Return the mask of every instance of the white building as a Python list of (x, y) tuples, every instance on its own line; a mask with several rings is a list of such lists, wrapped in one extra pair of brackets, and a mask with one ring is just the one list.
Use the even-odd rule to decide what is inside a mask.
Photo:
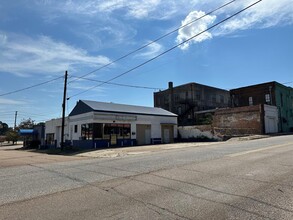
[(264, 118), (265, 134), (276, 133), (278, 132), (279, 114), (278, 107), (276, 106), (268, 105), (264, 105)]
[[(92, 101), (80, 100), (69, 115), (66, 121), (65, 134), (64, 139), (71, 142), (74, 147), (83, 148), (94, 148), (116, 146), (124, 146), (141, 145), (163, 143), (172, 143), (177, 137), (177, 115), (160, 108), (145, 107)], [(59, 146), (61, 139), (61, 119), (54, 119), (46, 122), (46, 135), (47, 143)]]
[[(62, 119), (63, 118), (57, 118), (59, 119), (54, 119), (45, 122), (45, 139), (46, 145), (51, 146), (60, 146), (61, 138)], [(65, 120), (64, 139), (69, 139), (68, 124), (68, 117), (66, 117)]]

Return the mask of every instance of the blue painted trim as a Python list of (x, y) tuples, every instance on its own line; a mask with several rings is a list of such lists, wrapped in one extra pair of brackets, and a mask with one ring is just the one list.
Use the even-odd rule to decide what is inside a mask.
[(151, 141), (152, 144), (162, 144), (162, 139), (160, 138), (152, 138)]
[(72, 141), (72, 145), (74, 148), (81, 149), (96, 149), (103, 148), (114, 147), (135, 146), (137, 143), (135, 139), (117, 139), (117, 143), (116, 145), (112, 145), (110, 144), (110, 140), (106, 139), (108, 140), (74, 140)]
[(117, 145), (115, 146), (122, 146), (120, 147), (129, 146), (135, 146), (136, 144), (136, 140), (134, 139), (117, 139)]

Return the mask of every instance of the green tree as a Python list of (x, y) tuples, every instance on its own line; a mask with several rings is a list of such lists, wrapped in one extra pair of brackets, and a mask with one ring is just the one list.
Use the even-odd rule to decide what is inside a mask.
[(20, 137), (17, 131), (10, 130), (6, 132), (6, 139), (9, 143), (10, 141), (14, 144), (18, 141), (19, 137)]
[(1, 147), (2, 143), (6, 141), (6, 136), (0, 136), (0, 145)]
[(0, 122), (0, 135), (4, 135), (9, 129), (8, 125), (5, 123), (1, 121)]
[(18, 126), (19, 129), (32, 129), (34, 126), (35, 125), (34, 120), (33, 120), (30, 118), (26, 119), (22, 119), (22, 120)]
[(45, 122), (40, 122), (35, 125), (44, 126), (45, 126)]

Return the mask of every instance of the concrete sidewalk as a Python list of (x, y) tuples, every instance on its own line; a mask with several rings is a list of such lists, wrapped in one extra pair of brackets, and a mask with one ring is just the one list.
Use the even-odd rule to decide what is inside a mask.
[(78, 156), (84, 157), (103, 158), (116, 157), (120, 157), (132, 155), (137, 155), (150, 153), (154, 152), (171, 150), (176, 149), (185, 148), (196, 147), (213, 145), (221, 143), (222, 142), (199, 142), (201, 143), (195, 142), (197, 143), (194, 142), (190, 143), (181, 143), (165, 144), (153, 145), (137, 146), (127, 147), (111, 148), (107, 149), (84, 152), (76, 154)]
[[(63, 154), (53, 153), (48, 154), (48, 151), (24, 150), (19, 150), (22, 146), (21, 144), (17, 145), (8, 146), (4, 146), (0, 147), (0, 168), (6, 167), (49, 163), (70, 161), (77, 160), (84, 160), (94, 158), (110, 158), (131, 156), (138, 155), (147, 154), (155, 152), (162, 152), (176, 149), (185, 148), (192, 148), (204, 146), (219, 145), (226, 143), (224, 142), (190, 142), (186, 143), (175, 143), (171, 144), (149, 145), (142, 146), (122, 147), (104, 149), (100, 149), (84, 152), (64, 152)], [(265, 135), (256, 135), (239, 138), (234, 138), (229, 140), (229, 142), (238, 141), (246, 141), (270, 137)]]
[[(197, 147), (203, 146), (218, 145), (225, 143), (226, 142), (189, 142), (185, 143), (175, 143), (169, 144), (149, 145), (141, 146), (125, 147), (113, 148), (96, 150), (88, 152), (84, 152), (76, 154), (77, 156), (98, 158), (119, 157), (121, 157), (131, 155), (137, 155), (144, 154), (161, 151), (166, 151), (168, 150), (184, 148)], [(241, 137), (230, 138), (229, 142), (247, 141), (259, 139), (268, 138), (271, 136), (267, 135), (252, 135), (251, 136)]]

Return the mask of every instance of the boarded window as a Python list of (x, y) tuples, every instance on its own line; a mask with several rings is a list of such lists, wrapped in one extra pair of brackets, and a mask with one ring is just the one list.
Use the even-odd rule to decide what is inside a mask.
[(48, 145), (54, 145), (55, 143), (54, 137), (54, 133), (50, 133), (46, 134), (46, 140)]
[(200, 91), (195, 91), (196, 100), (200, 101), (201, 99), (201, 95)]
[(213, 103), (216, 103), (216, 95), (212, 94), (214, 95), (211, 95), (211, 99)]
[(222, 103), (223, 105), (224, 101), (224, 96), (222, 95), (220, 95), (220, 103)]
[(265, 94), (265, 101), (268, 105), (271, 101), (270, 96), (270, 94)]
[(249, 105), (252, 106), (253, 104), (253, 97), (249, 97)]

